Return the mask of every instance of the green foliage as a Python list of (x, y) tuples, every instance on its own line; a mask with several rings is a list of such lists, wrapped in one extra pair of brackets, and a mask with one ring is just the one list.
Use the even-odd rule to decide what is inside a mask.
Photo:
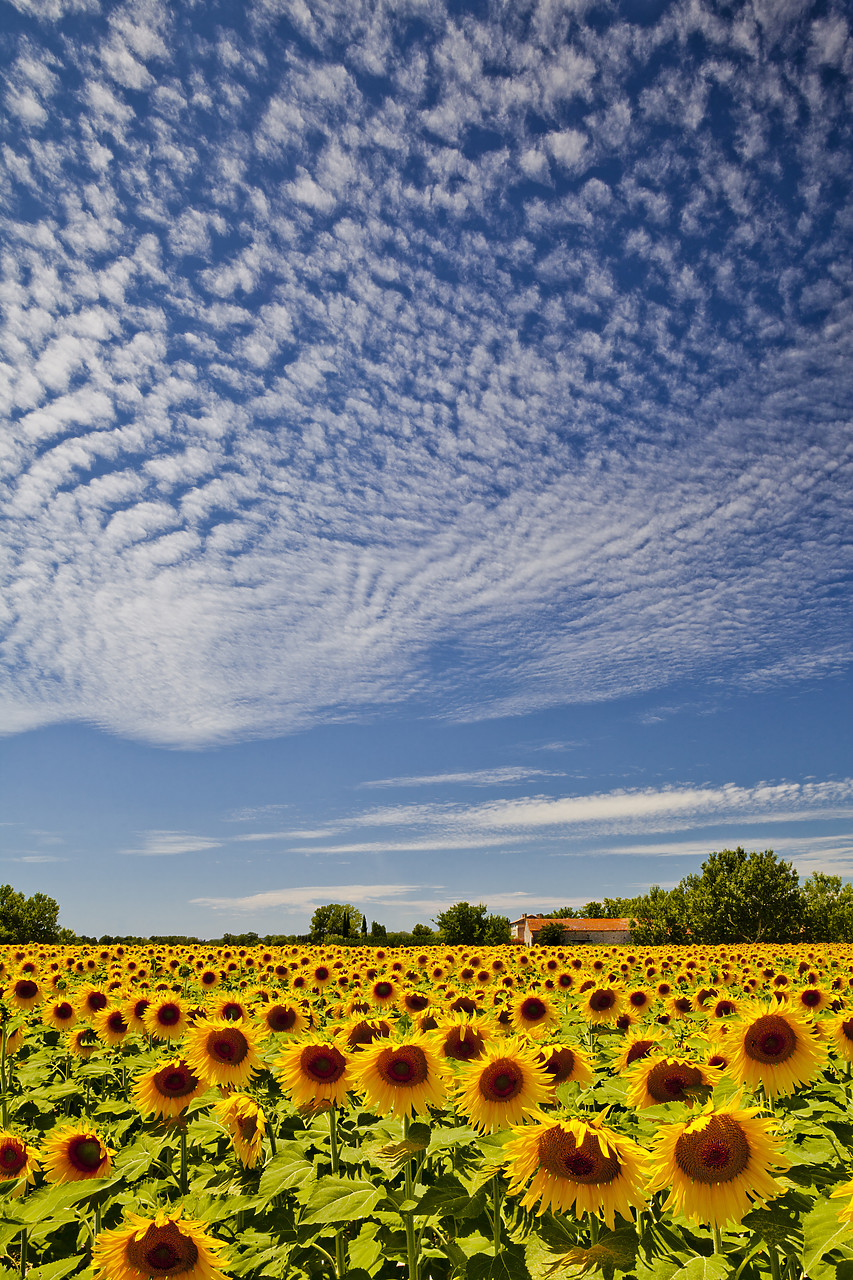
[(811, 942), (853, 942), (853, 887), (850, 883), (844, 884), (839, 876), (816, 872), (807, 878), (802, 887), (805, 904), (805, 929), (807, 940)]
[(550, 921), (541, 928), (536, 936), (537, 943), (541, 945), (558, 945), (563, 941), (564, 927), (558, 920)]
[(58, 924), (59, 906), (55, 900), (40, 892), (28, 897), (16, 890), (10, 884), (0, 885), (0, 943), (9, 944), (42, 943), (57, 943), (60, 939), (60, 929)]
[(331, 936), (344, 940), (360, 937), (363, 914), (351, 904), (330, 903), (316, 908), (311, 920), (311, 941), (317, 943), (328, 942)]
[(466, 902), (458, 902), (435, 917), (440, 939), (444, 943), (450, 945), (496, 945), (510, 942), (510, 923), (508, 917), (487, 913), (487, 906), (482, 903), (474, 906)]

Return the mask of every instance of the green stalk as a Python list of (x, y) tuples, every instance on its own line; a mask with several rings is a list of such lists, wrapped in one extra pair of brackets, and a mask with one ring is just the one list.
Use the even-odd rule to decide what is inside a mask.
[(589, 1213), (590, 1223), (590, 1247), (594, 1247), (598, 1243), (600, 1223), (598, 1218), (595, 1214)]
[(2, 1025), (2, 1037), (0, 1037), (0, 1109), (2, 1113), (2, 1121), (3, 1129), (6, 1130), (8, 1126), (7, 1078), (6, 1071), (6, 1048), (7, 1030), (5, 1021)]
[(20, 1255), (20, 1274), (21, 1280), (25, 1280), (27, 1270), (28, 1254), (28, 1234), (26, 1228), (21, 1232)]
[(187, 1159), (187, 1134), (185, 1122), (182, 1122), (180, 1129), (180, 1190), (182, 1195), (186, 1196), (188, 1192)]
[[(414, 1216), (410, 1210), (403, 1214), (406, 1236), (409, 1280), (418, 1280), (418, 1267), (417, 1244), (415, 1235)], [(406, 1159), (404, 1166), (404, 1191), (405, 1201), (414, 1200), (413, 1171), (413, 1160), (411, 1156)], [(403, 1123), (403, 1131), (404, 1141), (408, 1139), (409, 1123), (409, 1117), (405, 1116)]]
[(492, 1179), (493, 1221), (493, 1239), (494, 1257), (499, 1258), (501, 1244), (501, 1216), (502, 1190), (499, 1175), (495, 1173)]
[[(340, 1164), (336, 1108), (333, 1104), (329, 1111), (330, 1148), (332, 1169), (332, 1176), (338, 1176)], [(342, 1227), (335, 1232), (335, 1269), (337, 1280), (341, 1280), (346, 1270), (347, 1261)]]
[[(717, 1255), (721, 1255), (723, 1251), (720, 1226), (714, 1225), (713, 1229), (714, 1249), (714, 1253)], [(774, 1280), (778, 1280), (778, 1277), (774, 1277)]]
[(776, 1247), (772, 1244), (768, 1244), (768, 1249), (771, 1271), (772, 1280), (781, 1280), (781, 1271), (778, 1253)]

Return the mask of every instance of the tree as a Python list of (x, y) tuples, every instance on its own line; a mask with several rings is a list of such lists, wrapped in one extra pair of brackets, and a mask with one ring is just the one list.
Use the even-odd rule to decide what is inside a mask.
[(563, 941), (564, 928), (558, 919), (554, 919), (543, 925), (536, 936), (536, 943), (542, 945), (560, 945)]
[(417, 939), (425, 941), (435, 937), (435, 933), (428, 925), (421, 923), (416, 923), (412, 929), (412, 936)]
[(502, 945), (509, 944), (511, 940), (511, 930), (509, 917), (490, 913), (485, 922), (484, 935), (483, 941), (485, 945)]
[(362, 913), (350, 904), (330, 903), (317, 908), (312, 916), (311, 925), (311, 942), (321, 943), (326, 941), (332, 936), (348, 939), (356, 937), (361, 929)]
[(0, 943), (22, 944), (27, 943), (54, 943), (59, 941), (60, 931), (58, 923), (59, 905), (55, 900), (40, 892), (28, 897), (7, 884), (0, 886)]
[(701, 865), (701, 874), (688, 876), (680, 883), (687, 899), (687, 910), (692, 940), (707, 944), (768, 941), (783, 942), (796, 940), (803, 933), (804, 899), (797, 872), (791, 865), (778, 859), (772, 850), (746, 852), (739, 846), (733, 850), (714, 851)]
[(594, 919), (602, 918), (603, 913), (603, 904), (597, 901), (589, 901), (581, 910), (581, 918)]
[(815, 871), (804, 883), (802, 889), (805, 903), (804, 918), (804, 939), (813, 942), (853, 942), (853, 885), (842, 883), (841, 877)]
[(361, 934), (362, 938), (366, 938), (368, 933), (367, 925), (366, 916), (363, 915), (361, 925)]
[(631, 938), (634, 943), (645, 946), (682, 945), (692, 938), (687, 923), (687, 908), (684, 894), (680, 885), (668, 891), (657, 885), (652, 885), (648, 894), (637, 899), (635, 909), (631, 919)]
[(383, 940), (387, 939), (387, 927), (375, 921), (372, 920), (370, 930), (370, 938), (377, 940)]

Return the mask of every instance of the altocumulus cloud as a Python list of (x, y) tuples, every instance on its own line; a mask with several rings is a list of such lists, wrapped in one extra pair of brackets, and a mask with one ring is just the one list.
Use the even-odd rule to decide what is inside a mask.
[(413, 699), (460, 720), (640, 691), (686, 675), (749, 683), (826, 673), (850, 659), (850, 623), (838, 584), (848, 571), (850, 314), (848, 277), (852, 44), (844, 7), (745, 3), (733, 11), (699, 0), (673, 0), (654, 21), (632, 22), (615, 6), (590, 25), (583, 6), (530, 5), (469, 12), (438, 3), (416, 7), (249, 0), (210, 21), (204, 7), (128, 0), (109, 6), (17, 0), (6, 35), (0, 412), (4, 414), (0, 469), (7, 520), (0, 594), (3, 634), (2, 725), (10, 731), (76, 718), (154, 742), (184, 747), (287, 730)]

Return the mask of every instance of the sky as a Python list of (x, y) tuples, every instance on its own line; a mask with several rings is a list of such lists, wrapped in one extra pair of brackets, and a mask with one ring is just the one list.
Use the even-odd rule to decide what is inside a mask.
[(718, 847), (772, 848), (800, 871), (853, 876), (853, 765), (851, 761), (851, 306), (853, 35), (841, 0), (690, 0), (346, 1), (0, 0), (0, 508), (0, 879), (60, 901), (62, 924), (81, 933), (304, 933), (317, 904), (347, 900), (389, 928), (407, 928), (463, 898), (512, 917), (675, 883)]

